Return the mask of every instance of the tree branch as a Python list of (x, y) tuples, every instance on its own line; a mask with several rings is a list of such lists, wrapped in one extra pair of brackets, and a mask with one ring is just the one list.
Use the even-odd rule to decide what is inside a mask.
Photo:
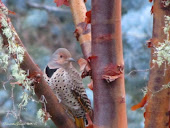
[[(37, 96), (40, 99), (44, 95), (47, 101), (46, 106), (47, 112), (49, 112), (52, 117), (51, 118), (57, 127), (62, 128), (75, 128), (75, 124), (73, 122), (68, 116), (65, 112), (65, 111), (61, 105), (62, 104), (59, 104), (58, 100), (48, 85), (43, 78), (43, 74), (41, 70), (34, 62), (31, 58), (27, 51), (25, 50), (24, 57), (24, 60), (21, 65), (21, 68), (26, 71), (29, 71), (30, 74), (36, 74), (34, 78), (34, 79), (38, 79), (38, 82), (34, 83), (35, 88), (35, 92)], [(3, 12), (4, 11), (0, 11), (0, 16), (3, 17), (8, 18), (8, 23), (10, 27), (11, 30), (15, 31), (15, 30), (12, 25), (12, 24), (9, 19)], [(0, 33), (3, 37), (3, 41), (5, 45), (8, 45), (8, 40), (2, 31), (3, 28), (1, 26)], [(25, 47), (24, 46), (16, 32), (15, 39), (18, 45), (22, 46), (25, 49)], [(0, 2), (0, 9), (2, 9), (6, 8), (2, 2)], [(2, 26), (2, 24), (0, 21), (0, 25)]]
[(71, 10), (73, 17), (74, 22), (76, 29), (76, 34), (78, 34), (78, 40), (80, 43), (84, 57), (87, 59), (90, 55), (91, 57), (91, 27), (89, 26), (88, 25), (86, 29), (86, 25), (88, 24), (85, 23), (86, 13), (87, 12), (86, 7), (84, 1), (85, 0), (69, 0)]
[(30, 7), (40, 9), (44, 9), (50, 12), (57, 12), (70, 13), (70, 10), (66, 9), (58, 8), (59, 7), (50, 6), (42, 4), (39, 4), (31, 2), (27, 2), (27, 5)]

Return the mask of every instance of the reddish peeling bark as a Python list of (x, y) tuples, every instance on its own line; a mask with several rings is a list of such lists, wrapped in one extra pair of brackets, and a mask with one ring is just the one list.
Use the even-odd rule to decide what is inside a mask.
[(87, 12), (86, 7), (84, 1), (85, 0), (69, 0), (70, 6), (69, 4), (73, 17), (74, 23), (76, 28), (75, 33), (75, 35), (77, 39), (80, 43), (80, 45), (82, 49), (83, 54), (86, 60), (91, 54), (91, 28), (85, 23), (86, 13)]
[[(164, 64), (160, 67), (157, 66), (157, 64), (153, 64), (152, 61), (153, 59), (157, 59), (155, 55), (153, 54), (155, 49), (153, 48), (151, 48), (151, 60), (150, 67), (154, 67), (150, 72), (148, 87), (150, 91), (148, 91), (148, 98), (145, 115), (145, 128), (169, 128), (170, 116), (170, 89), (168, 88), (161, 91), (158, 91), (162, 88), (162, 84), (163, 85), (169, 84), (167, 83), (170, 82), (170, 65), (167, 65), (167, 70), (165, 70), (165, 66)], [(164, 39), (166, 39), (166, 36), (163, 31), (163, 27), (165, 26), (165, 22), (164, 24), (165, 19), (164, 17), (165, 15), (170, 16), (170, 6), (168, 7), (164, 7), (162, 3), (163, 0), (154, 0), (153, 11), (153, 30), (152, 45), (157, 47), (158, 46), (158, 42), (164, 42)]]
[[(48, 85), (43, 78), (43, 73), (40, 68), (36, 65), (29, 55), (27, 51), (25, 51), (24, 60), (21, 65), (21, 68), (26, 71), (30, 70), (29, 71), (30, 75), (35, 79), (35, 83), (34, 84), (35, 88), (35, 92), (39, 100), (43, 94), (47, 101), (46, 106), (47, 112), (52, 116), (51, 118), (54, 123), (55, 123), (56, 127), (61, 128), (75, 128), (75, 124), (73, 122), (68, 116), (65, 112), (65, 111), (61, 105), (62, 104), (59, 104), (58, 100)], [(4, 43), (6, 45), (8, 45), (8, 43), (7, 39), (5, 35), (3, 35), (2, 30), (3, 29), (1, 26), (0, 33), (3, 37)], [(19, 38), (17, 34), (16, 37), (16, 39), (17, 43), (25, 48), (23, 44)], [(0, 14), (0, 15), (6, 17), (1, 11)], [(3, 4), (0, 4), (0, 8), (2, 8)], [(9, 24), (13, 25), (12, 24), (9, 20)], [(11, 26), (11, 31), (12, 29), (15, 31), (13, 27), (12, 28)]]
[[(94, 89), (93, 87), (94, 95), (94, 128), (127, 128), (126, 106), (125, 102), (125, 98), (124, 75), (124, 71), (123, 50), (122, 45), (121, 22), (121, 0), (105, 0), (107, 1), (99, 0), (92, 0), (92, 17), (91, 21), (92, 25), (92, 56), (97, 56), (91, 60), (92, 72), (92, 76), (94, 84)], [(111, 81), (106, 82), (112, 77), (116, 78)], [(111, 76), (105, 80), (104, 75)]]

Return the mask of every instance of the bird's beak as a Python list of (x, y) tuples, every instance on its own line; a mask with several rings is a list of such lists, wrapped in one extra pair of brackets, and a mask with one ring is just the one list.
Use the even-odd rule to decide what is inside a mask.
[(68, 61), (71, 62), (76, 62), (73, 58), (69, 58)]

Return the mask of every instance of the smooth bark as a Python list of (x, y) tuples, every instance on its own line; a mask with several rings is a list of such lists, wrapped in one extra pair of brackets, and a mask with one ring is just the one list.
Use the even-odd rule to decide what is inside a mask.
[[(105, 0), (107, 1), (99, 0), (92, 0), (92, 64), (91, 62), (92, 70), (92, 76), (94, 84), (94, 128), (127, 128), (126, 106), (125, 101), (125, 97), (124, 76), (124, 71), (123, 66), (124, 68), (123, 53), (122, 43), (121, 22), (121, 0)], [(110, 64), (114, 67), (120, 67), (122, 72), (121, 77), (109, 83), (101, 77), (105, 74), (104, 73), (107, 66), (108, 68)], [(111, 71), (116, 73), (117, 68), (112, 68)]]

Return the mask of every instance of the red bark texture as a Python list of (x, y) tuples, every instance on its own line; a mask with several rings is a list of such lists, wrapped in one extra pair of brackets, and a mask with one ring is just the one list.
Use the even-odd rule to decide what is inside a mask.
[[(107, 1), (99, 0), (92, 0), (92, 17), (91, 21), (92, 27), (92, 56), (97, 56), (91, 60), (92, 71), (92, 75), (94, 88), (93, 87), (94, 97), (94, 128), (127, 128), (126, 106), (125, 102), (125, 98), (124, 75), (124, 71), (123, 66), (124, 68), (123, 53), (122, 41), (121, 26), (121, 0), (105, 0)], [(112, 65), (112, 67), (120, 67), (121, 73), (115, 74), (114, 76), (122, 74), (122, 76), (109, 83), (104, 79), (103, 80), (102, 76), (110, 73), (106, 73), (106, 70), (109, 65)], [(118, 72), (118, 68), (113, 68), (112, 74)]]
[[(170, 90), (169, 88), (159, 91), (162, 87), (162, 85), (164, 85), (168, 84), (169, 81), (170, 83), (170, 65), (167, 65), (165, 68), (165, 64), (162, 64), (161, 68), (160, 66), (159, 68), (157, 64), (153, 64), (152, 62), (153, 58), (155, 60), (158, 58), (154, 55), (155, 49), (153, 48), (151, 48), (151, 60), (150, 67), (154, 67), (153, 68), (150, 72), (149, 80), (148, 85), (149, 90), (147, 94), (148, 95), (146, 108), (145, 117), (145, 128), (169, 128), (170, 114)], [(152, 44), (154, 47), (158, 47), (158, 42), (164, 42), (164, 39), (166, 39), (166, 35), (164, 33), (163, 28), (165, 25), (165, 15), (170, 16), (170, 8), (169, 8), (162, 6), (162, 0), (154, 0), (153, 11), (153, 31)], [(165, 69), (166, 67), (166, 71)]]

